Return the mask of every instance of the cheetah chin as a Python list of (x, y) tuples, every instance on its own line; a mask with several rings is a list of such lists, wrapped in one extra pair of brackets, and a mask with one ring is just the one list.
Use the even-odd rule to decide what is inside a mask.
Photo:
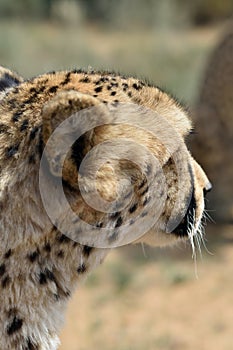
[(203, 170), (190, 154), (185, 142), (192, 129), (191, 121), (184, 108), (174, 99), (160, 89), (141, 80), (116, 75), (112, 73), (77, 70), (44, 74), (26, 81), (10, 70), (0, 67), (0, 206), (0, 228), (1, 232), (0, 251), (0, 350), (56, 350), (59, 343), (58, 334), (62, 325), (67, 302), (79, 282), (92, 270), (102, 262), (111, 248), (130, 243), (146, 243), (154, 246), (169, 244), (189, 238), (194, 251), (203, 239), (201, 222), (204, 210), (204, 193), (212, 188)]

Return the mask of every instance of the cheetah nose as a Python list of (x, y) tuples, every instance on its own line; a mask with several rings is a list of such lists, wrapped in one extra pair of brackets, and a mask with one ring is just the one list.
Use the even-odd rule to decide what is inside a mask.
[(205, 195), (212, 190), (212, 186), (211, 182), (208, 182), (204, 188), (203, 190), (204, 194)]

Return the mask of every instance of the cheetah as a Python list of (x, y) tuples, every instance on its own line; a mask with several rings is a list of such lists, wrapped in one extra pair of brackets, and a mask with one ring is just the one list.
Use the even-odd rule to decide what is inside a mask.
[(233, 20), (230, 24), (216, 48), (209, 59), (206, 71), (200, 91), (200, 95), (194, 115), (194, 120), (196, 127), (197, 134), (193, 139), (191, 146), (192, 151), (194, 155), (198, 155), (198, 160), (204, 167), (208, 173), (210, 179), (214, 184), (215, 190), (211, 193), (209, 198), (210, 202), (208, 206), (212, 217), (218, 222), (233, 223), (233, 188), (232, 184), (233, 172), (232, 162), (233, 156), (233, 58)]
[[(56, 350), (59, 345), (59, 332), (62, 326), (66, 305), (74, 290), (87, 274), (102, 262), (110, 250), (117, 246), (133, 243), (145, 243), (154, 246), (171, 244), (189, 239), (193, 246), (201, 239), (201, 220), (204, 209), (204, 192), (210, 190), (211, 185), (205, 173), (188, 151), (185, 141), (192, 129), (191, 121), (186, 111), (176, 100), (160, 89), (144, 81), (111, 73), (79, 70), (52, 72), (26, 80), (7, 69), (0, 68), (0, 196), (1, 200), (0, 223), (1, 230), (0, 259), (0, 350)], [(60, 197), (56, 198), (56, 190), (61, 184), (68, 207), (60, 205)], [(93, 165), (99, 156), (101, 160), (93, 176)], [(69, 147), (63, 155), (64, 140), (68, 140)], [(102, 199), (107, 210), (100, 210), (98, 206)], [(68, 131), (59, 128), (68, 121)], [(87, 167), (81, 168), (87, 159)]]

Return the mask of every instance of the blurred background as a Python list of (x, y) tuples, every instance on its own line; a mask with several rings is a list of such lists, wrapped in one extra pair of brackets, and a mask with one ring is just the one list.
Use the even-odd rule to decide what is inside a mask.
[[(199, 95), (211, 53), (221, 40), (227, 27), (232, 20), (233, 4), (232, 0), (198, 0), (194, 1), (176, 0), (39, 0), (0, 0), (0, 64), (16, 71), (26, 78), (52, 70), (63, 69), (81, 68), (107, 69), (147, 79), (175, 95), (180, 100), (187, 104), (194, 115), (196, 123), (201, 125), (201, 116), (197, 115)], [(104, 264), (94, 272), (81, 287), (70, 303), (65, 327), (62, 333), (62, 350), (85, 350), (89, 349), (114, 350), (210, 350), (233, 350), (233, 292), (233, 252), (230, 244), (233, 240), (232, 228), (232, 216), (222, 218), (217, 215), (221, 208), (221, 200), (207, 204), (211, 207), (210, 215), (215, 219), (207, 227), (207, 246), (210, 253), (204, 249), (197, 262), (198, 280), (196, 277), (195, 264), (188, 244), (170, 248), (156, 249), (137, 247), (124, 247), (111, 253)], [(222, 166), (218, 169), (224, 183), (224, 167), (232, 167), (231, 163), (224, 163), (224, 149), (220, 155)], [(208, 132), (199, 130), (198, 138), (208, 139)], [(232, 184), (229, 180), (229, 197), (232, 204)], [(233, 126), (233, 115), (229, 114), (229, 125)], [(209, 155), (203, 154), (201, 161), (205, 166), (205, 158)], [(233, 55), (228, 61), (232, 66)], [(194, 135), (191, 143), (196, 143)], [(199, 150), (195, 149), (197, 159)], [(233, 141), (226, 152), (233, 146)], [(219, 121), (219, 129), (223, 127)]]

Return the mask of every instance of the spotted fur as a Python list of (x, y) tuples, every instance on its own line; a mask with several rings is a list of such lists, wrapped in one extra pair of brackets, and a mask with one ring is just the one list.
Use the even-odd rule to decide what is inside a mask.
[[(116, 108), (120, 102), (133, 103), (152, 109), (170, 123), (179, 136), (184, 150), (176, 149), (177, 164), (181, 166), (187, 159), (188, 167), (184, 168), (185, 180), (182, 186), (183, 199), (194, 189), (193, 198), (196, 211), (193, 226), (198, 225), (203, 212), (203, 190), (208, 184), (208, 179), (197, 163), (191, 157), (184, 144), (184, 139), (191, 129), (191, 123), (184, 109), (172, 98), (158, 88), (137, 79), (123, 77), (106, 72), (97, 72), (77, 70), (66, 72), (48, 73), (26, 81), (2, 67), (0, 73), (0, 228), (1, 232), (0, 251), (0, 350), (56, 350), (59, 344), (58, 333), (63, 323), (63, 317), (67, 302), (80, 281), (92, 270), (104, 260), (108, 250), (80, 244), (70, 239), (65, 232), (61, 233), (48, 217), (41, 201), (38, 182), (40, 160), (45, 146), (54, 129), (65, 119), (77, 111), (96, 105), (101, 117), (108, 114), (111, 108)], [(155, 227), (139, 240), (154, 245), (161, 245), (175, 242), (187, 234), (181, 226), (177, 232), (165, 233), (163, 227), (170, 214), (178, 192), (177, 172), (172, 157), (157, 139), (144, 131), (125, 125), (105, 125), (96, 128), (93, 132), (87, 133), (75, 142), (65, 161), (62, 175), (64, 188), (74, 211), (87, 222), (96, 224), (96, 231), (109, 226), (115, 229), (109, 239), (109, 243), (117, 240), (119, 229), (129, 219), (132, 226), (138, 214), (146, 221), (150, 203), (155, 194), (151, 190), (145, 177), (136, 167), (126, 161), (116, 162), (103, 166), (97, 177), (97, 188), (103, 198), (110, 201), (114, 198), (116, 177), (127, 175), (134, 187), (135, 192), (129, 204), (123, 211), (119, 210), (110, 215), (97, 212), (83, 201), (77, 186), (77, 178), (80, 164), (84, 156), (97, 144), (123, 135), (145, 145), (161, 161), (168, 189), (166, 205), (162, 214), (160, 227)], [(48, 181), (58, 175), (59, 159), (52, 159), (49, 150), (47, 154)], [(164, 190), (157, 181), (157, 177), (150, 165), (145, 162), (145, 173), (157, 187), (159, 196), (163, 196)], [(182, 199), (176, 210), (186, 215)], [(87, 187), (92, 186), (92, 182), (88, 177), (83, 179)], [(124, 199), (130, 198), (130, 192), (124, 191)]]

